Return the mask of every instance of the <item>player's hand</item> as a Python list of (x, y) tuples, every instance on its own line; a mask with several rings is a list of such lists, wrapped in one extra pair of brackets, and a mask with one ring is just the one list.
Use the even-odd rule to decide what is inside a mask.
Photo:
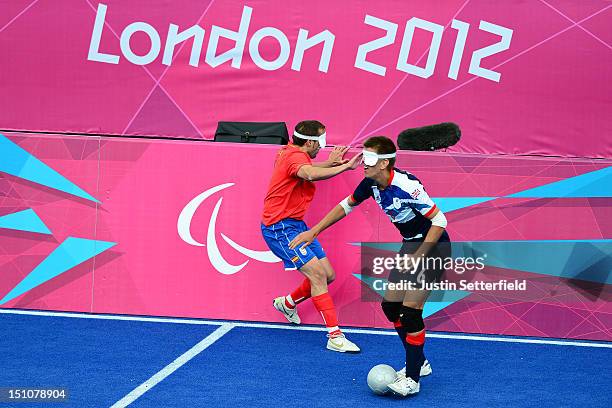
[(350, 148), (349, 146), (335, 146), (330, 153), (327, 161), (331, 167), (340, 166), (338, 165), (346, 164), (349, 160), (343, 158), (345, 154)]
[(289, 244), (289, 248), (293, 250), (294, 249), (302, 244), (305, 244), (301, 247), (305, 247), (312, 243), (316, 237), (316, 234), (310, 230), (301, 233), (296, 236)]
[(361, 163), (362, 157), (362, 152), (361, 152), (357, 154), (347, 162), (348, 168), (352, 170), (356, 169)]

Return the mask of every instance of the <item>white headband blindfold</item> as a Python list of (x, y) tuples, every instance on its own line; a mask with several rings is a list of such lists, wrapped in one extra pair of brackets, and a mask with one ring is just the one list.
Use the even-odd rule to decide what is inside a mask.
[(362, 155), (363, 153), (363, 163), (368, 166), (375, 166), (379, 159), (387, 159), (394, 158), (396, 157), (396, 153), (386, 154), (378, 154), (375, 152), (363, 150)]
[(296, 137), (303, 139), (310, 140), (314, 140), (319, 142), (321, 148), (325, 148), (326, 146), (326, 132), (325, 132), (319, 136), (310, 136), (301, 134), (296, 131), (292, 134)]

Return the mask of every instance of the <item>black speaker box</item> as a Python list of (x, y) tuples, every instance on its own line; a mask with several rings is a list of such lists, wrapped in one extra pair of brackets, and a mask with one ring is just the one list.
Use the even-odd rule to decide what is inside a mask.
[(289, 138), (287, 127), (284, 122), (232, 122), (220, 121), (215, 134), (214, 141), (221, 142), (248, 143), (273, 144), (279, 144), (284, 145), (288, 144)]

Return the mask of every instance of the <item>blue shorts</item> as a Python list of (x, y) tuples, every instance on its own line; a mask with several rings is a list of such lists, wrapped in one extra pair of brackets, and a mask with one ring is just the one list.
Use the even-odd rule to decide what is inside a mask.
[(287, 218), (269, 226), (261, 225), (262, 234), (266, 243), (272, 252), (283, 261), (286, 270), (294, 270), (299, 269), (305, 264), (315, 257), (319, 259), (327, 257), (317, 238), (309, 245), (305, 247), (290, 249), (289, 246), (290, 241), (300, 233), (309, 230), (304, 221)]

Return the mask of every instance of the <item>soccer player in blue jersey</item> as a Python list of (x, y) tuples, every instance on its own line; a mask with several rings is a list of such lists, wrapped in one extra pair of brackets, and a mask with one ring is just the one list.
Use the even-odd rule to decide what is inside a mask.
[[(324, 230), (350, 213), (354, 207), (370, 197), (375, 200), (399, 231), (403, 239), (403, 244), (400, 253), (408, 258), (406, 269), (394, 269), (387, 280), (391, 282), (409, 281), (415, 282), (415, 266), (419, 264), (417, 259), (450, 256), (450, 240), (446, 230), (447, 220), (428, 195), (418, 178), (408, 172), (394, 168), (396, 153), (396, 147), (391, 139), (382, 136), (370, 137), (364, 144), (363, 159), (365, 176), (352, 195), (346, 198), (335, 207), (313, 228), (296, 236), (290, 243), (291, 248), (310, 244)], [(425, 328), (422, 315), (424, 304), (430, 292), (426, 290), (412, 289), (414, 290), (387, 290), (381, 303), (383, 311), (389, 321), (393, 323), (404, 346), (406, 357), (406, 367), (398, 372), (398, 378), (388, 387), (396, 394), (403, 396), (419, 393), (420, 387), (420, 377), (431, 374), (431, 366), (424, 356)], [(437, 281), (444, 271), (442, 266), (444, 262), (431, 262), (436, 266), (420, 271), (419, 276), (429, 281)]]

